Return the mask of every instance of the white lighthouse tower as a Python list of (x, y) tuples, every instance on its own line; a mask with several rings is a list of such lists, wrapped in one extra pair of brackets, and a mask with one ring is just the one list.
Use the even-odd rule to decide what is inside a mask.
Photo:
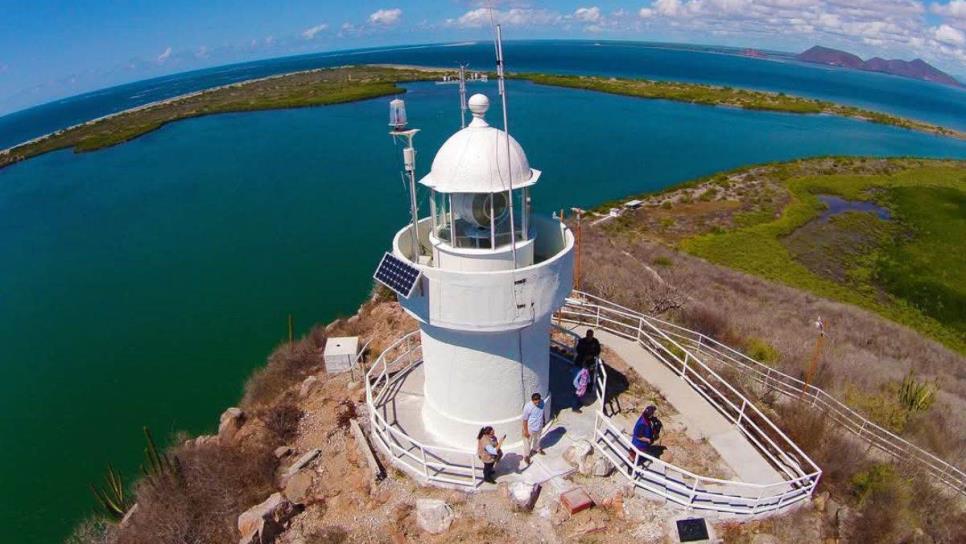
[(478, 430), (487, 424), (495, 427), (498, 436), (508, 434), (508, 446), (521, 441), (521, 410), (533, 393), (540, 393), (549, 404), (550, 330), (552, 312), (560, 308), (571, 291), (574, 237), (560, 220), (531, 214), (530, 192), (542, 173), (531, 168), (523, 149), (516, 140), (486, 122), (489, 99), (478, 93), (468, 100), (473, 122), (450, 137), (437, 152), (429, 174), (418, 182), (430, 190), (430, 216), (417, 222), (417, 241), (413, 243), (413, 224), (401, 229), (393, 239), (392, 256), (381, 265), (382, 279), (407, 276), (416, 280), (397, 290), (403, 308), (419, 321), (424, 375), (421, 423), (434, 442), (459, 448), (474, 448)]

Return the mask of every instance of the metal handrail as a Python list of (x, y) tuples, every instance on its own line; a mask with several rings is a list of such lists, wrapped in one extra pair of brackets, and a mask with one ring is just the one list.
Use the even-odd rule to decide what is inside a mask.
[(811, 400), (811, 406), (824, 410), (834, 420), (856, 436), (882, 451), (898, 459), (915, 461), (945, 485), (962, 494), (966, 494), (966, 472), (891, 432), (863, 416), (822, 389), (764, 364), (720, 342), (701, 333), (630, 309), (584, 292), (574, 291), (574, 295), (597, 302), (600, 307), (608, 307), (626, 316), (641, 319), (667, 336), (679, 338), (716, 363), (742, 372), (767, 388), (787, 396)]
[[(792, 503), (810, 497), (821, 475), (821, 470), (805, 453), (733, 386), (708, 367), (688, 349), (635, 315), (576, 300), (570, 300), (557, 314), (561, 321), (588, 323), (635, 341), (656, 355), (661, 362), (669, 366), (742, 431), (749, 440), (786, 476), (781, 482), (758, 484), (701, 476), (656, 458), (636, 448), (605, 414), (602, 404), (595, 421), (596, 447), (615, 464), (627, 469), (621, 472), (637, 486), (689, 507), (745, 514), (757, 514), (785, 507)], [(811, 469), (807, 473), (801, 469), (800, 462), (794, 459), (751, 419), (745, 415), (746, 410), (754, 413)], [(739, 400), (740, 408), (705, 377), (705, 373)], [(683, 352), (684, 359), (652, 336), (653, 332)], [(634, 326), (611, 317), (632, 317), (636, 322)], [(640, 459), (646, 460), (646, 467), (640, 467)], [(684, 485), (680, 479), (688, 479), (691, 485)], [(721, 486), (729, 490), (712, 490)], [(738, 414), (734, 415), (728, 411), (729, 407)], [(592, 313), (584, 312), (585, 309), (593, 309)], [(668, 358), (680, 364), (675, 366)], [(677, 480), (667, 474), (677, 475)], [(609, 316), (608, 312), (619, 314)]]
[[(616, 465), (629, 468), (624, 474), (640, 487), (664, 495), (669, 500), (686, 506), (742, 514), (755, 514), (781, 508), (810, 496), (820, 475), (820, 471), (808, 475), (801, 471), (798, 477), (770, 484), (757, 484), (713, 478), (699, 475), (658, 459), (638, 450), (637, 455), (648, 462), (643, 468), (629, 458), (629, 450), (634, 447), (605, 414), (608, 374), (603, 361), (597, 357), (594, 384), (596, 394), (595, 427), (595, 443), (598, 449)], [(376, 407), (388, 390), (421, 360), (418, 332), (412, 332), (399, 339), (383, 352), (366, 374), (366, 395), (372, 431), (381, 450), (422, 478), (467, 487), (478, 487), (482, 475), (473, 451), (424, 444), (391, 425)], [(451, 459), (465, 456), (470, 462), (464, 466), (443, 459), (442, 453)], [(573, 345), (551, 339), (552, 344), (569, 351), (573, 351)], [(773, 462), (783, 464), (772, 455)]]
[[(417, 464), (403, 463), (427, 479), (468, 487), (476, 487), (481, 478), (476, 476), (482, 467), (478, 467), (475, 451), (425, 444), (413, 438), (391, 425), (379, 411), (376, 406), (391, 386), (422, 360), (418, 330), (407, 334), (389, 346), (379, 357), (366, 374), (366, 397), (371, 429), (377, 445), (389, 456), (394, 459), (409, 458)], [(443, 453), (458, 457), (466, 456), (469, 460), (469, 465), (456, 464), (442, 460)], [(394, 370), (395, 377), (390, 377), (390, 365), (394, 366), (403, 361), (400, 368)], [(410, 448), (402, 447), (394, 438), (411, 444)], [(461, 479), (444, 476), (445, 472), (465, 477)], [(396, 353), (390, 362), (389, 354), (402, 349), (401, 353)], [(373, 372), (380, 368), (381, 363), (381, 370), (377, 376), (373, 377)], [(418, 457), (411, 451), (414, 447), (419, 453)], [(427, 458), (441, 460), (428, 462)], [(416, 355), (418, 349), (420, 354)]]

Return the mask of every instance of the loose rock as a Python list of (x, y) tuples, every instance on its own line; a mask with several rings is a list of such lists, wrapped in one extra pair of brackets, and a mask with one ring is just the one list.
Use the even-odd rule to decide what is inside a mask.
[(252, 507), (238, 517), (237, 526), (241, 536), (238, 544), (269, 544), (274, 542), (276, 537), (283, 532), (288, 521), (296, 512), (296, 508), (277, 491), (263, 502)]
[(448, 530), (454, 519), (454, 513), (451, 507), (442, 500), (432, 499), (417, 499), (416, 503), (417, 525), (423, 530), (432, 534), (440, 534)]
[(608, 458), (601, 456), (595, 460), (592, 471), (593, 475), (599, 477), (609, 477), (615, 468), (613, 464)]
[(578, 440), (563, 452), (563, 459), (571, 465), (579, 468), (580, 461), (591, 455), (593, 451), (593, 446), (587, 440)]
[(540, 485), (521, 481), (517, 481), (509, 485), (508, 490), (508, 497), (510, 501), (512, 510), (528, 512), (532, 510), (540, 494), (541, 489)]
[(286, 473), (286, 478), (290, 477), (292, 476), (311, 462), (321, 453), (321, 449), (315, 448), (304, 454), (291, 465)]
[(224, 444), (226, 444), (233, 440), (236, 433), (240, 430), (243, 425), (245, 420), (245, 416), (243, 411), (236, 407), (229, 408), (221, 415), (218, 433), (219, 440)]
[(280, 446), (274, 450), (274, 456), (279, 459), (280, 459), (292, 453), (293, 449), (289, 446)]
[(285, 497), (292, 503), (296, 505), (303, 505), (309, 502), (311, 498), (310, 490), (313, 483), (313, 472), (309, 470), (301, 470), (287, 480), (283, 492)]
[(310, 395), (319, 384), (319, 381), (317, 377), (313, 375), (308, 377), (303, 381), (301, 385), (299, 394), (302, 399)]

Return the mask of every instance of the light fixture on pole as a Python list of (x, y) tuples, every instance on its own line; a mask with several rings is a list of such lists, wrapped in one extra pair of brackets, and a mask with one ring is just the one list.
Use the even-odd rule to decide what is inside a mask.
[(408, 120), (404, 100), (396, 98), (390, 102), (390, 118), (389, 125), (391, 129), (389, 133), (395, 138), (400, 137), (405, 138), (407, 145), (403, 150), (404, 168), (406, 174), (409, 179), (410, 207), (412, 225), (411, 248), (413, 262), (418, 262), (419, 258), (418, 217), (418, 211), (416, 194), (415, 165), (415, 150), (413, 146), (413, 138), (419, 129), (407, 129)]

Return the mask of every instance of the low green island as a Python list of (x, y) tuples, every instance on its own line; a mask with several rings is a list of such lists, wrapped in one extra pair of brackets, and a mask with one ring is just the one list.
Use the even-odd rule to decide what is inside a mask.
[(513, 77), (529, 80), (539, 84), (589, 90), (607, 93), (653, 99), (659, 99), (708, 105), (731, 107), (743, 109), (805, 114), (821, 114), (841, 116), (923, 132), (962, 139), (966, 139), (966, 133), (920, 121), (883, 113), (821, 100), (775, 93), (720, 86), (669, 81), (611, 78), (588, 76), (536, 74), (518, 74)]
[[(246, 81), (188, 94), (138, 107), (54, 132), (0, 152), (0, 168), (52, 151), (71, 148), (76, 152), (92, 151), (126, 142), (175, 121), (212, 114), (328, 105), (362, 100), (406, 92), (398, 83), (433, 80), (453, 71), (444, 68), (386, 65), (361, 65), (303, 71)], [(509, 76), (543, 85), (581, 89), (644, 98), (670, 100), (698, 104), (801, 114), (822, 114), (842, 116), (955, 138), (966, 139), (964, 132), (919, 121), (835, 103), (783, 94), (690, 83), (531, 73), (520, 73)]]

